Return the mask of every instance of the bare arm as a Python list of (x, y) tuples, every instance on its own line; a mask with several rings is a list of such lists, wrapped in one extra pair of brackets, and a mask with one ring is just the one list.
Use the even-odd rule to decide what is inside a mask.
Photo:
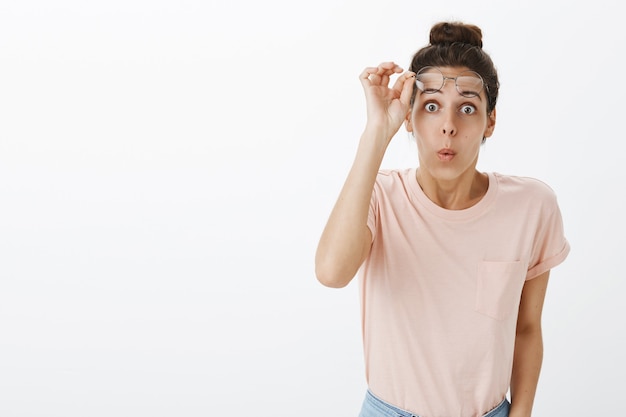
[(549, 274), (549, 270), (543, 274), (526, 282), (522, 292), (517, 327), (511, 386), (511, 393), (512, 405), (509, 417), (530, 417), (534, 400), (543, 358), (543, 344), (541, 322), (541, 318)]
[(367, 107), (367, 125), (361, 137), (354, 162), (321, 236), (315, 256), (315, 264), (317, 279), (323, 284), (330, 287), (344, 287), (350, 282), (367, 255), (371, 244), (371, 233), (367, 225), (369, 205), (375, 180), (385, 152), (390, 141), (402, 124), (409, 110), (409, 103), (414, 81), (414, 73), (406, 72), (399, 77), (392, 88), (388, 87), (390, 76), (403, 72), (396, 64), (390, 62), (374, 67), (367, 68), (360, 74), (360, 80), (365, 92)]

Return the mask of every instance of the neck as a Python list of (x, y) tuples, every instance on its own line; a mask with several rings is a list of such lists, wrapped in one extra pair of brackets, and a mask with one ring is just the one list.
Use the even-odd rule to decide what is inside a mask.
[(487, 175), (474, 170), (470, 171), (459, 177), (452, 179), (441, 179), (433, 177), (427, 170), (418, 169), (416, 173), (416, 178), (418, 183), (428, 198), (434, 203), (443, 208), (451, 210), (460, 210), (469, 208), (479, 202), (486, 193), (489, 185), (489, 179)]

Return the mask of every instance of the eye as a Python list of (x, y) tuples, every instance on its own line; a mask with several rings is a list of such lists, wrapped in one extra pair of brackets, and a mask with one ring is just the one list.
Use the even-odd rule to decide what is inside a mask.
[(465, 114), (466, 115), (470, 115), (476, 112), (476, 107), (475, 107), (472, 105), (466, 104), (461, 107), (461, 113)]
[(427, 112), (434, 112), (438, 110), (439, 108), (439, 106), (435, 103), (431, 102), (425, 104), (424, 108), (426, 111)]

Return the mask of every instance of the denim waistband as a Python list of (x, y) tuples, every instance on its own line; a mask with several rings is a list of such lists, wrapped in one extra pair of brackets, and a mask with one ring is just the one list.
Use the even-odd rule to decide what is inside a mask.
[[(387, 403), (374, 395), (370, 390), (367, 390), (364, 406), (364, 411), (367, 406), (377, 409), (383, 416), (404, 417), (420, 417), (420, 416), (399, 408)], [(507, 417), (511, 405), (505, 397), (500, 404), (482, 416), (483, 417)]]
[(510, 404), (506, 398), (504, 398), (500, 404), (490, 411), (483, 416), (484, 417), (508, 417), (510, 408)]
[(363, 412), (369, 406), (376, 409), (382, 413), (386, 417), (420, 417), (415, 415), (408, 411), (403, 410), (385, 402), (377, 397), (368, 389), (366, 395), (365, 402), (364, 400)]

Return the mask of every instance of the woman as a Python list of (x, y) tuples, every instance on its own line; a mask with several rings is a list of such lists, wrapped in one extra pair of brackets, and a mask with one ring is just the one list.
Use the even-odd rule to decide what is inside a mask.
[[(360, 76), (367, 103), (367, 122), (351, 169), (322, 234), (316, 254), (316, 273), (320, 282), (329, 287), (345, 287), (360, 270), (359, 281), (366, 376), (368, 388), (360, 417), (394, 416), (447, 417), (530, 417), (542, 361), (541, 315), (550, 269), (564, 261), (569, 251), (555, 194), (547, 185), (535, 179), (480, 172), (475, 169), (481, 144), (494, 132), (499, 83), (494, 64), (482, 48), (482, 32), (477, 26), (445, 21), (432, 27), (429, 44), (413, 56), (410, 70), (405, 72), (392, 61), (365, 69)], [(389, 141), (403, 125), (416, 139), (419, 163), (417, 168), (393, 170), (379, 169)], [(389, 87), (390, 77), (398, 75), (393, 87)]]

